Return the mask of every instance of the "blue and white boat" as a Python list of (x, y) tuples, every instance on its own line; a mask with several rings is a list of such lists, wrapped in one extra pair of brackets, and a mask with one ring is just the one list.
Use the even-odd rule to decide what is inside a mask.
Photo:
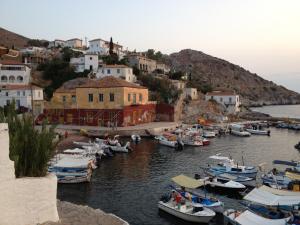
[(257, 173), (257, 169), (253, 166), (248, 166), (240, 165), (237, 163), (231, 158), (223, 156), (220, 156), (220, 154), (216, 154), (218, 155), (211, 156), (208, 158), (220, 161), (217, 166), (210, 166), (207, 168), (206, 168), (208, 172), (217, 172), (230, 174), (236, 176), (242, 176), (252, 178), (256, 178)]

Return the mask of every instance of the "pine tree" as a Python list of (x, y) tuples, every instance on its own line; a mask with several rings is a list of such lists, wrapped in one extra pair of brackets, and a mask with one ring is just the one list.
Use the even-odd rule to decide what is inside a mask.
[(109, 49), (109, 54), (112, 56), (114, 53), (113, 48), (114, 50), (114, 45), (112, 37), (110, 38)]

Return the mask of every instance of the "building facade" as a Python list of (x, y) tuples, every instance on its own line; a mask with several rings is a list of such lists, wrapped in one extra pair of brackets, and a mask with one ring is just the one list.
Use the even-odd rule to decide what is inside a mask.
[(178, 90), (182, 90), (183, 92), (184, 88), (185, 90), (186, 84), (184, 81), (176, 80), (170, 80), (174, 87)]
[(231, 114), (232, 114), (236, 113), (240, 111), (240, 108), (239, 108), (241, 104), (239, 96), (235, 92), (229, 91), (212, 91), (214, 92), (209, 92), (205, 95), (205, 99), (206, 101), (210, 100), (214, 100), (225, 107), (227, 112)]
[(65, 47), (74, 48), (80, 48), (84, 47), (82, 45), (82, 40), (77, 38), (72, 38), (74, 39), (70, 39), (65, 42)]
[(108, 53), (109, 48), (107, 48), (106, 41), (99, 38), (98, 39), (90, 40), (89, 43), (89, 47), (88, 52), (90, 53), (102, 55), (107, 55)]
[(186, 98), (191, 98), (189, 99), (194, 100), (198, 99), (198, 93), (196, 88), (185, 88), (184, 91)]
[(133, 73), (133, 72), (132, 68), (125, 65), (103, 65), (98, 71), (96, 74), (97, 79), (98, 78), (102, 78), (106, 76), (113, 76), (119, 78), (121, 78), (128, 82), (136, 82), (136, 77)]
[(150, 73), (156, 70), (156, 61), (148, 58), (146, 56), (142, 56), (144, 55), (137, 53), (133, 53), (135, 54), (129, 54), (128, 57), (127, 55), (129, 64), (131, 67), (135, 67), (139, 69), (140, 71)]
[(29, 84), (30, 80), (30, 76), (31, 70), (28, 65), (21, 63), (13, 61), (2, 61), (4, 62), (0, 62), (0, 85), (9, 85), (7, 84), (16, 85), (25, 85)]
[(76, 73), (77, 72), (82, 72), (85, 70), (87, 70), (97, 72), (99, 64), (99, 62), (98, 55), (96, 54), (88, 53), (90, 54), (86, 54), (83, 56), (75, 58), (71, 58), (70, 61), (70, 65), (74, 67)]
[(31, 110), (32, 108), (32, 102), (34, 105), (34, 114), (37, 115), (43, 112), (43, 102), (44, 98), (43, 93), (43, 89), (39, 87), (35, 86), (25, 85), (1, 85), (0, 88), (0, 107), (2, 107), (6, 106), (10, 104), (14, 101), (17, 109), (21, 109), (22, 108), (25, 110)]
[(93, 80), (85, 78), (78, 78), (66, 83), (54, 93), (50, 102), (46, 104), (46, 108), (43, 115), (52, 123), (70, 124), (100, 126), (128, 126), (155, 121), (156, 104), (148, 101), (148, 89), (143, 87), (112, 76), (107, 76), (98, 80)]
[(48, 48), (52, 48), (65, 47), (66, 46), (66, 42), (63, 40), (56, 39), (53, 41), (49, 42)]
[(164, 74), (166, 74), (170, 72), (170, 67), (167, 65), (163, 63), (159, 62), (157, 62), (156, 65), (156, 70), (162, 72)]

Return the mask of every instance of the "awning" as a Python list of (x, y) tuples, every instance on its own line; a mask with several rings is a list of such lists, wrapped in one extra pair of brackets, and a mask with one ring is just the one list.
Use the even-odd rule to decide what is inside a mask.
[(299, 205), (300, 203), (300, 196), (284, 196), (276, 195), (267, 191), (265, 191), (256, 188), (254, 189), (244, 197), (244, 199), (249, 201), (261, 204), (268, 206), (275, 206), (279, 205), (284, 206), (288, 206)]
[(172, 182), (173, 181), (179, 185), (180, 186), (193, 189), (196, 188), (197, 188), (204, 185), (204, 184), (203, 180), (197, 180), (186, 176), (182, 174), (182, 175), (177, 176), (172, 178)]
[(294, 180), (300, 180), (300, 174), (295, 173), (291, 172), (286, 172), (286, 174), (285, 175), (291, 179)]
[(282, 190), (276, 189), (263, 185), (257, 189), (260, 189), (258, 190), (269, 192), (276, 195), (287, 196), (300, 196), (300, 192), (293, 192), (295, 191)]
[(283, 219), (269, 219), (262, 217), (247, 210), (246, 211), (242, 213), (235, 219), (239, 224), (244, 225), (285, 225), (289, 218)]

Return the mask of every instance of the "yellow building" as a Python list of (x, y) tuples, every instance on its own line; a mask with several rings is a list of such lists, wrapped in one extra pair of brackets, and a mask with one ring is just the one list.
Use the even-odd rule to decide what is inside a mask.
[(148, 88), (135, 84), (126, 81), (112, 76), (108, 76), (98, 80), (93, 80), (86, 78), (79, 78), (67, 82), (61, 87), (55, 91), (51, 100), (46, 106), (45, 113), (50, 121), (54, 122), (75, 124), (84, 125), (106, 125), (113, 124), (119, 126), (135, 125), (136, 124), (154, 121), (155, 117), (156, 104), (152, 102), (148, 102)]

